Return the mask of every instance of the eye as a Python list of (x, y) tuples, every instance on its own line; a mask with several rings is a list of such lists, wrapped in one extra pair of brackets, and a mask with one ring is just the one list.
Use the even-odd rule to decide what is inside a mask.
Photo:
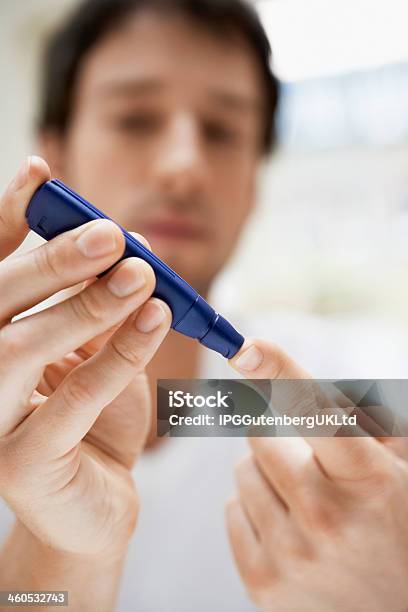
[(239, 136), (237, 132), (233, 129), (225, 125), (220, 122), (212, 121), (208, 121), (204, 123), (204, 133), (209, 142), (216, 144), (220, 144), (231, 145), (237, 144), (239, 140)]
[(119, 130), (133, 134), (147, 135), (154, 132), (160, 125), (160, 118), (154, 114), (145, 112), (147, 113), (133, 113), (121, 116), (116, 121), (116, 125)]

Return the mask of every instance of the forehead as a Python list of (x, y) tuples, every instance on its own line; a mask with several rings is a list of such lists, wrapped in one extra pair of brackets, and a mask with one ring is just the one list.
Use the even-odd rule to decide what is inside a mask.
[(165, 90), (170, 94), (181, 94), (184, 99), (198, 99), (215, 94), (233, 102), (242, 103), (242, 107), (257, 108), (262, 105), (262, 93), (257, 58), (242, 37), (226, 38), (216, 34), (182, 16), (157, 15), (150, 11), (145, 11), (129, 17), (126, 22), (103, 38), (94, 46), (86, 57), (79, 75), (79, 95), (97, 99), (117, 95), (142, 95)]

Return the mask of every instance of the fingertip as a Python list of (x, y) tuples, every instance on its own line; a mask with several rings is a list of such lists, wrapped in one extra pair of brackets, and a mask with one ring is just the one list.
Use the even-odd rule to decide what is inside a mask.
[(150, 298), (143, 306), (136, 316), (135, 325), (138, 331), (144, 333), (144, 334), (153, 332), (162, 331), (170, 326), (169, 318), (169, 311), (168, 306), (166, 309), (166, 304), (157, 298)]
[(251, 372), (255, 371), (260, 367), (264, 360), (264, 354), (260, 346), (260, 344), (255, 338), (247, 338), (238, 353), (233, 358), (229, 360), (229, 363), (235, 370), (245, 372)]
[(252, 342), (251, 338), (245, 338), (244, 342), (239, 350), (232, 358), (228, 360), (229, 366), (230, 364), (233, 368), (239, 358), (246, 350), (250, 345), (251, 347)]
[(114, 231), (116, 235), (116, 242), (117, 246), (121, 249), (122, 253), (125, 251), (126, 245), (125, 237), (122, 230), (116, 222), (110, 219), (104, 219), (104, 221), (108, 222), (113, 226), (112, 231)]
[(47, 162), (41, 157), (37, 155), (31, 155), (28, 159), (28, 176), (30, 180), (34, 180), (37, 182), (44, 182), (51, 179), (51, 171), (49, 166)]
[(16, 198), (27, 203), (34, 193), (40, 186), (51, 178), (51, 174), (50, 169), (46, 161), (38, 156), (33, 155), (25, 158), (22, 163), (16, 175), (9, 185), (7, 194), (14, 199)]
[(50, 178), (50, 170), (48, 165), (43, 159), (36, 156), (28, 156), (23, 159), (17, 172), (13, 178), (9, 183), (4, 193), (0, 199), (1, 219), (2, 219), (1, 228), (7, 236), (6, 246), (3, 245), (3, 251), (8, 253), (12, 251), (21, 243), (28, 231), (28, 228), (25, 216), (26, 210), (31, 198), (38, 187), (43, 183)]
[(129, 232), (132, 236), (142, 244), (149, 250), (152, 251), (152, 248), (150, 244), (146, 238), (142, 235), (136, 232)]
[(139, 264), (143, 270), (146, 281), (147, 286), (150, 296), (154, 292), (156, 285), (156, 277), (155, 272), (152, 266), (144, 259), (140, 257), (134, 257), (133, 259), (137, 260)]
[(173, 315), (171, 310), (167, 303), (162, 300), (158, 298), (155, 297), (150, 300), (158, 304), (160, 308), (164, 311), (166, 324), (169, 328), (171, 326)]

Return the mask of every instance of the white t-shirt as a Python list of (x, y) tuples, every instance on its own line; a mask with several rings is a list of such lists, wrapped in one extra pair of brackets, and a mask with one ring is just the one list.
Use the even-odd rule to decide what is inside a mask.
[[(141, 501), (141, 510), (137, 528), (129, 548), (117, 610), (121, 612), (246, 612), (255, 609), (249, 600), (234, 564), (224, 525), (224, 504), (234, 490), (234, 466), (248, 451), (247, 440), (238, 438), (172, 438), (145, 454), (133, 470)], [(349, 321), (319, 318), (301, 314), (276, 314), (248, 322), (241, 321), (237, 326), (243, 334), (260, 337), (277, 343), (316, 378), (408, 378), (407, 335), (379, 321), (364, 319)], [(200, 378), (238, 378), (223, 358), (211, 351), (203, 349)], [(12, 514), (0, 500), (0, 542), (5, 537), (13, 521)], [(237, 318), (230, 318), (237, 325)]]

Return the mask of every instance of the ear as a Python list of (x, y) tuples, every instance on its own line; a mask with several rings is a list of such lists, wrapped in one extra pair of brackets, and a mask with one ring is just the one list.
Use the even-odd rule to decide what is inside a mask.
[(52, 176), (64, 180), (65, 168), (65, 154), (64, 139), (62, 135), (55, 130), (45, 130), (38, 134), (37, 139), (37, 146), (38, 154), (46, 160), (50, 167)]

